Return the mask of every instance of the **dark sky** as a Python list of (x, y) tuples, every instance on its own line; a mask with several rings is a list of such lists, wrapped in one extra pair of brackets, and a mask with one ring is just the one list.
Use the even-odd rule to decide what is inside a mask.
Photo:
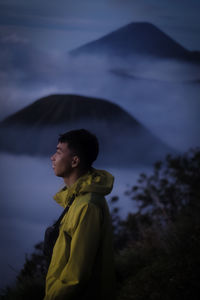
[[(199, 16), (200, 6), (200, 1), (196, 0), (133, 0), (57, 0), (33, 0), (0, 0), (0, 85), (1, 89), (0, 102), (0, 119), (29, 104), (38, 98), (53, 93), (60, 92), (65, 93), (76, 92), (93, 96), (107, 97), (110, 101), (114, 100), (119, 104), (123, 104), (117, 94), (104, 93), (106, 85), (113, 86), (119, 85), (116, 78), (111, 80), (108, 74), (104, 77), (99, 75), (99, 69), (94, 71), (96, 76), (95, 81), (93, 74), (89, 77), (93, 82), (93, 87), (98, 82), (98, 78), (105, 78), (100, 87), (92, 89), (92, 85), (83, 88), (84, 82), (82, 74), (75, 74), (78, 64), (73, 66), (65, 61), (65, 55), (69, 50), (99, 38), (131, 22), (150, 22), (168, 35), (188, 50), (200, 50), (200, 20)], [(185, 81), (196, 82), (193, 86), (181, 84), (173, 90), (174, 86), (161, 88), (151, 85), (150, 97), (154, 100), (167, 92), (168, 98), (163, 99), (163, 106), (173, 101), (173, 107), (166, 107), (164, 111), (170, 111), (170, 121), (175, 116), (173, 122), (176, 123), (176, 113), (180, 105), (185, 108), (183, 114), (178, 116), (179, 120), (185, 118), (188, 124), (193, 122), (196, 128), (197, 118), (196, 113), (199, 109), (198, 95), (199, 91), (199, 67), (191, 66), (182, 66), (169, 62), (160, 63), (134, 68), (130, 73), (136, 76), (153, 80), (173, 81), (178, 84)], [(141, 116), (141, 108), (135, 96), (135, 106), (131, 108), (141, 122), (145, 122), (147, 113), (156, 112), (155, 103), (151, 102), (151, 107), (144, 113), (145, 117)], [(139, 89), (138, 85), (131, 91), (133, 85), (130, 81), (122, 84), (122, 89), (128, 84), (128, 93), (136, 95), (138, 99), (148, 98), (143, 93), (144, 88)], [(158, 114), (148, 116), (152, 123), (155, 118), (163, 119), (160, 109)], [(157, 134), (157, 124), (153, 125), (148, 123), (146, 125)], [(129, 98), (124, 108), (129, 109), (131, 101)], [(181, 139), (187, 129), (188, 125), (182, 131)], [(73, 78), (80, 78), (80, 81), (73, 82)], [(188, 104), (190, 96), (194, 103)], [(45, 60), (48, 53), (52, 58)], [(126, 91), (124, 89), (121, 98), (122, 100)], [(84, 60), (79, 63), (84, 68)], [(169, 123), (168, 118), (163, 126)], [(186, 98), (188, 102), (181, 102)], [(174, 132), (173, 125), (170, 131)], [(63, 77), (67, 78), (61, 83)], [(163, 107), (160, 100), (159, 105)], [(146, 83), (142, 82), (141, 86)], [(189, 116), (187, 105), (189, 108)]]
[[(27, 0), (0, 0), (0, 120), (7, 115), (31, 103), (40, 97), (55, 93), (74, 93), (107, 99), (118, 104), (128, 111), (165, 143), (181, 151), (199, 145), (200, 127), (199, 117), (200, 113), (200, 69), (199, 65), (169, 61), (147, 61), (141, 60), (135, 65), (130, 65), (129, 61), (118, 62), (118, 67), (123, 69), (126, 73), (125, 79), (112, 74), (105, 62), (95, 58), (88, 61), (85, 57), (73, 62), (67, 60), (66, 53), (70, 50), (98, 38), (131, 22), (150, 22), (166, 33), (188, 50), (200, 50), (200, 0), (194, 0)], [(50, 199), (57, 190), (57, 183), (52, 173), (50, 161), (27, 157), (4, 154), (0, 154), (1, 174), (0, 186), (2, 194), (0, 223), (2, 230), (0, 238), (2, 242), (2, 251), (0, 259), (3, 284), (7, 284), (16, 275), (11, 268), (19, 270), (24, 260), (24, 253), (32, 251), (34, 244), (42, 239), (47, 222), (44, 218), (47, 208), (52, 209), (48, 217), (49, 223), (54, 219), (56, 207)], [(135, 169), (129, 173), (125, 170), (112, 170), (116, 178), (115, 193), (122, 195), (127, 182), (136, 179), (140, 171)], [(123, 206), (128, 210), (129, 206), (123, 202)], [(30, 236), (28, 240), (23, 237)]]
[(153, 23), (180, 43), (189, 50), (200, 50), (200, 17), (199, 19), (200, 3), (198, 0), (125, 0), (56, 0), (45, 0), (41, 1), (37, 0), (32, 1), (18, 0), (0, 0), (0, 34), (1, 38), (14, 39), (21, 39), (32, 43), (36, 46), (45, 49), (61, 51), (65, 51), (104, 35), (109, 32), (130, 22), (145, 21)]
[[(200, 104), (199, 97), (199, 84), (200, 70), (199, 66), (184, 64), (173, 61), (158, 61), (145, 64), (141, 61), (136, 67), (133, 63), (129, 69), (130, 61), (118, 66), (127, 69), (127, 81), (107, 73), (108, 66), (98, 59), (94, 62), (83, 59), (75, 62), (67, 61), (66, 54), (69, 50), (99, 38), (131, 22), (150, 22), (184, 47), (189, 50), (200, 50), (200, 20), (199, 16), (200, 4), (199, 0), (167, 0), (101, 0), (57, 0), (30, 1), (20, 0), (0, 0), (0, 86), (1, 90), (0, 101), (0, 120), (41, 97), (54, 93), (76, 93), (89, 96), (100, 97), (113, 101), (129, 111), (155, 134), (166, 142), (180, 149), (195, 145), (200, 130), (199, 117)], [(142, 81), (131, 81), (130, 76), (145, 79)], [(87, 74), (83, 74), (83, 69), (87, 70)], [(134, 98), (132, 102), (132, 94)]]

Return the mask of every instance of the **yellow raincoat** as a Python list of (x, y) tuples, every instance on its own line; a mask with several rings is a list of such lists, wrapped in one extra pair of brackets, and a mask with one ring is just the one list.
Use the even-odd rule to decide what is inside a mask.
[(110, 218), (108, 207), (104, 196), (112, 191), (114, 177), (109, 173), (102, 170), (91, 169), (89, 172), (81, 177), (68, 190), (66, 187), (57, 193), (54, 198), (61, 206), (65, 207), (75, 193), (75, 199), (68, 211), (61, 221), (59, 236), (54, 247), (53, 253), (46, 279), (46, 295), (44, 300), (73, 300), (77, 299), (110, 300), (114, 299), (114, 274), (112, 240), (112, 234)]

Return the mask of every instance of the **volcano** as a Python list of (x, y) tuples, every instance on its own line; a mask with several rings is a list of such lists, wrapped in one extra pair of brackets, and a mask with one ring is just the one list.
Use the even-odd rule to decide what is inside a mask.
[(146, 128), (132, 116), (121, 107), (107, 100), (76, 95), (51, 95), (40, 99), (14, 114), (8, 117), (0, 123), (0, 133), (1, 143), (0, 150), (13, 153), (22, 154), (46, 156), (52, 154), (56, 148), (58, 135), (62, 133), (73, 129), (84, 128), (89, 130), (98, 136), (100, 144), (100, 162), (112, 165), (140, 164), (153, 162), (172, 150), (157, 138)]
[[(170, 58), (181, 59), (185, 60), (192, 59), (194, 53), (187, 50), (174, 40), (158, 28), (152, 24), (147, 22), (134, 22), (136, 23), (131, 23), (112, 32), (101, 38), (86, 44), (82, 46), (71, 51), (70, 54), (74, 56), (83, 55), (94, 55), (115, 56), (123, 58), (125, 56), (149, 56), (159, 58)], [(196, 56), (194, 59), (198, 57)]]

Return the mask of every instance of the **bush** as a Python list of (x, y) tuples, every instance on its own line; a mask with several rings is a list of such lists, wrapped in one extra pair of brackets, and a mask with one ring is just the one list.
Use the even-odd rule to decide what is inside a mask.
[(25, 263), (23, 267), (17, 276), (15, 285), (12, 287), (7, 287), (1, 291), (0, 300), (39, 300), (44, 298), (45, 284), (45, 278), (47, 271), (48, 264), (46, 259), (43, 255), (42, 249), (43, 247), (43, 243), (39, 243), (35, 245), (35, 250), (31, 255), (26, 257)]
[[(140, 202), (140, 208), (138, 214), (130, 214), (126, 220), (120, 224), (121, 228), (121, 232), (128, 230), (130, 236), (132, 228), (137, 231), (138, 235), (133, 232), (127, 248), (117, 253), (116, 262), (118, 285), (118, 300), (144, 300), (148, 299), (159, 300), (191, 300), (199, 299), (200, 288), (199, 284), (200, 272), (200, 207), (199, 198), (200, 166), (200, 151), (197, 149), (189, 152), (181, 157), (167, 157), (166, 163), (160, 163), (155, 165), (154, 174), (149, 177), (143, 174), (140, 178), (138, 186), (129, 191), (129, 195), (135, 200)], [(154, 187), (152, 193), (152, 183)]]
[(44, 279), (43, 277), (33, 278), (25, 278), (24, 276), (23, 281), (19, 282), (17, 281), (14, 287), (10, 287), (5, 289), (1, 291), (1, 294), (0, 299), (3, 300), (42, 300), (44, 297), (44, 292), (45, 288), (44, 283)]
[[(130, 213), (124, 221), (119, 218), (119, 211), (116, 206), (112, 210), (113, 227), (115, 235), (117, 290), (118, 300), (194, 300), (199, 299), (200, 289), (199, 281), (200, 275), (200, 183), (200, 149), (193, 150), (181, 156), (174, 157), (168, 156), (164, 162), (159, 162), (155, 164), (153, 175), (141, 174), (137, 185), (126, 193), (135, 201), (139, 202), (139, 209), (137, 213)], [(35, 252), (27, 260), (17, 279), (15, 287), (5, 289), (0, 298), (5, 300), (44, 299), (44, 285), (47, 268), (47, 262), (41, 253), (42, 243), (35, 246)], [(117, 203), (118, 197), (112, 197), (111, 203)]]
[(134, 245), (130, 248), (125, 250), (117, 256), (118, 292), (118, 299), (123, 300), (133, 299), (138, 300), (148, 299), (161, 300), (198, 299), (200, 290), (199, 282), (200, 274), (200, 238), (200, 212), (198, 212), (199, 217), (198, 221), (185, 212), (178, 219), (175, 224), (171, 225), (167, 231), (163, 232), (162, 240), (159, 244), (156, 237), (151, 237), (151, 243), (145, 239), (141, 242)]

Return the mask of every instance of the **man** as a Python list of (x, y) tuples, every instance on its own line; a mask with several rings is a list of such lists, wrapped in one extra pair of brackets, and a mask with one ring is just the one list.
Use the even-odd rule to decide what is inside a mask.
[(51, 158), (55, 175), (63, 178), (66, 186), (53, 197), (61, 206), (65, 207), (72, 202), (69, 209), (61, 221), (59, 231), (59, 235), (56, 241), (46, 279), (46, 294), (44, 300), (72, 300), (77, 299), (110, 300), (114, 299), (114, 277), (111, 224), (108, 207), (104, 196), (111, 192), (113, 184), (113, 176), (108, 172), (92, 168), (92, 164), (97, 158), (99, 149), (97, 137), (86, 130), (82, 129), (67, 132), (59, 137), (56, 153)]

